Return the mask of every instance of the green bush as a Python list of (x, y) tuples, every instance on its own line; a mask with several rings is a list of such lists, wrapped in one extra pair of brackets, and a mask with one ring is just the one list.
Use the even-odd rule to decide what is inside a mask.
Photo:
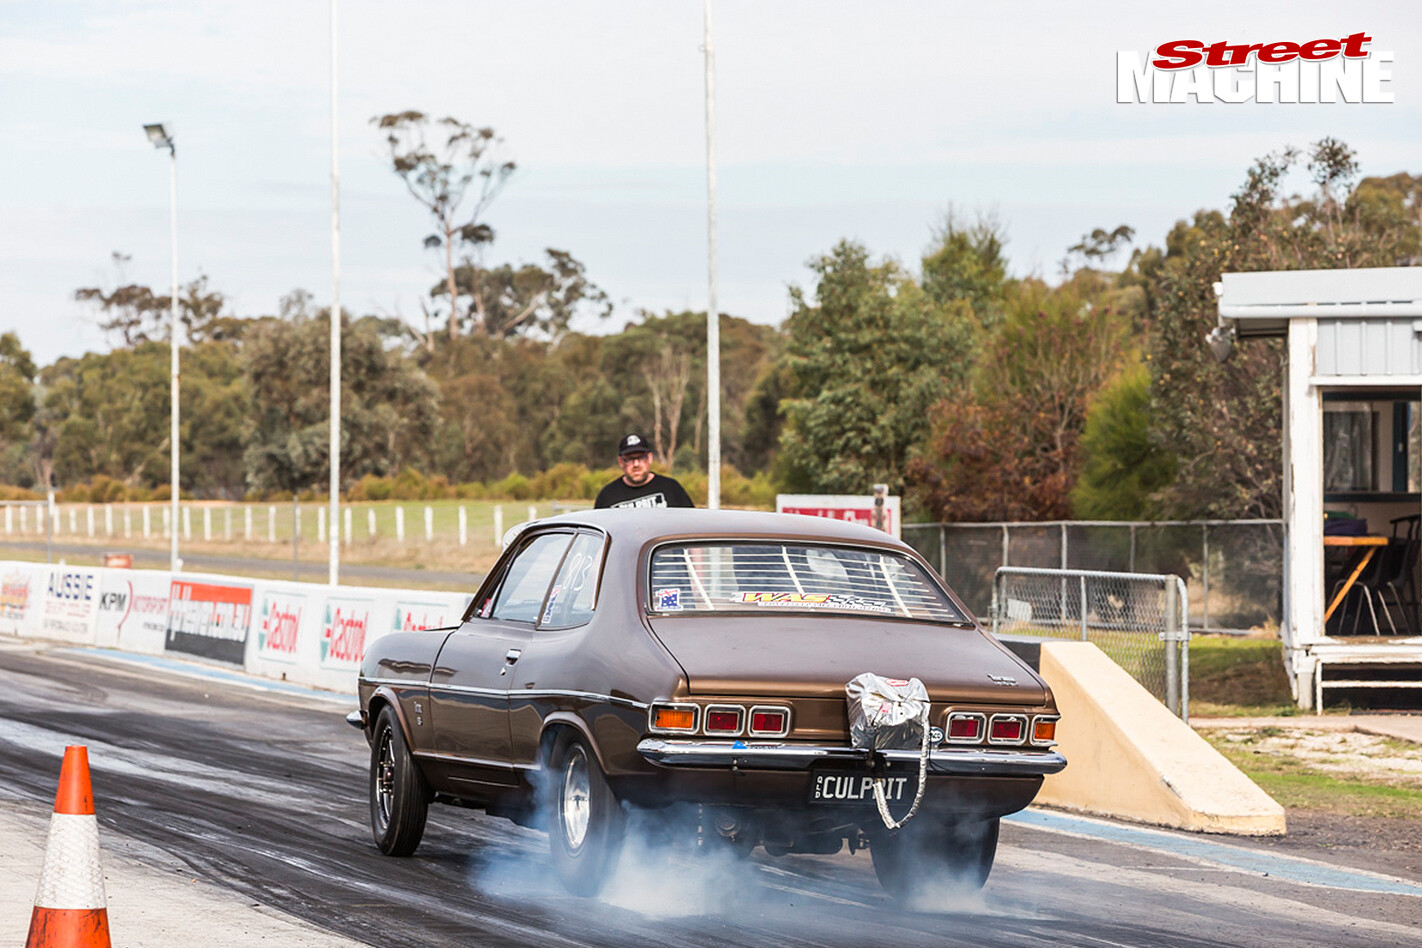
[(520, 501), (530, 499), (533, 495), (530, 480), (519, 472), (513, 472), (502, 480), (490, 485), (489, 492), (490, 496), (495, 498), (516, 500)]
[(585, 465), (565, 461), (535, 476), (530, 482), (531, 496), (541, 499), (582, 499), (588, 496), (585, 492), (585, 479), (589, 472)]

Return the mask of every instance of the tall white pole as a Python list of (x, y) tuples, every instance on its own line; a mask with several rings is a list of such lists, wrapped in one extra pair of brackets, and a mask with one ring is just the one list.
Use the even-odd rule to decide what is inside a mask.
[(180, 384), (178, 294), (177, 231), (176, 148), (170, 139), (170, 227), (171, 265), (170, 412), (170, 457), (171, 523), (170, 568), (173, 573), (180, 570), (178, 519), (180, 490), (179, 397)]
[(704, 42), (706, 78), (706, 117), (708, 220), (708, 302), (707, 327), (708, 485), (707, 505), (711, 510), (720, 508), (720, 479), (721, 469), (720, 418), (721, 387), (720, 380), (719, 317), (717, 306), (716, 217), (716, 179), (714, 117), (714, 54), (711, 23), (711, 0), (704, 0), (705, 27)]
[(330, 324), (330, 428), (329, 456), (330, 460), (329, 495), (329, 559), (328, 582), (333, 586), (339, 583), (339, 527), (341, 404), (341, 335), (342, 325), (340, 301), (340, 207), (338, 127), (338, 65), (337, 24), (338, 0), (331, 0), (330, 9), (331, 47), (331, 104), (332, 298)]

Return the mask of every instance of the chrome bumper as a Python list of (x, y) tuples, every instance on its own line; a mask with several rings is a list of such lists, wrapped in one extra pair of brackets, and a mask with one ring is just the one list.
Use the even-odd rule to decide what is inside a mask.
[[(646, 738), (639, 742), (636, 750), (652, 764), (674, 767), (720, 767), (735, 770), (807, 770), (817, 764), (869, 765), (873, 757), (873, 751), (851, 747), (759, 742), (681, 740)], [(1025, 750), (937, 747), (930, 752), (929, 773), (937, 775), (1007, 777), (1058, 774), (1066, 765), (1066, 759), (1054, 750)], [(887, 750), (879, 752), (890, 764), (918, 767), (919, 752), (907, 750)]]

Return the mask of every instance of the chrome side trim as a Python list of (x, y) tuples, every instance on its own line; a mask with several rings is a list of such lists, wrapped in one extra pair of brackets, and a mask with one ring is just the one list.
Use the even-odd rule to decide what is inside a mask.
[[(747, 770), (808, 770), (811, 766), (823, 763), (868, 766), (874, 752), (854, 747), (736, 741), (671, 740), (646, 737), (637, 746), (638, 752), (650, 763), (674, 767), (720, 767)], [(965, 776), (1030, 776), (1054, 774), (1065, 768), (1067, 760), (1057, 751), (1017, 751), (1013, 750), (938, 748), (931, 752), (929, 767), (931, 774)], [(889, 750), (880, 752), (891, 763), (917, 767), (919, 752), (908, 750)]]
[(602, 702), (644, 711), (650, 708), (648, 704), (630, 699), (589, 692), (553, 689), (531, 689), (515, 690), (483, 688), (470, 686), (432, 683), (422, 679), (404, 679), (362, 678), (361, 683), (372, 685), (388, 685), (394, 687), (412, 687), (427, 688), (431, 691), (438, 691), (496, 697), (504, 696), (553, 697), (567, 697)]

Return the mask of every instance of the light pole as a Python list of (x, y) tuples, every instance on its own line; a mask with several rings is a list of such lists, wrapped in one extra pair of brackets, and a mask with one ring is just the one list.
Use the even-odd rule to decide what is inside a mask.
[(170, 233), (171, 255), (170, 419), (170, 483), (171, 497), (170, 538), (170, 570), (176, 573), (182, 568), (179, 553), (179, 349), (176, 184), (176, 151), (173, 136), (160, 124), (148, 124), (144, 129), (150, 141), (159, 149), (167, 148), (170, 153)]
[(708, 509), (720, 508), (721, 443), (720, 438), (720, 403), (721, 399), (719, 321), (717, 305), (716, 216), (716, 181), (714, 103), (714, 51), (711, 26), (711, 0), (704, 0), (704, 45), (705, 63), (708, 237), (707, 387), (708, 397)]
[(329, 550), (328, 583), (333, 586), (339, 583), (339, 511), (341, 408), (341, 341), (342, 325), (340, 301), (340, 222), (337, 106), (338, 102), (337, 16), (339, 0), (330, 0), (331, 53), (331, 103), (332, 299), (330, 321), (330, 360), (329, 505), (328, 528)]

